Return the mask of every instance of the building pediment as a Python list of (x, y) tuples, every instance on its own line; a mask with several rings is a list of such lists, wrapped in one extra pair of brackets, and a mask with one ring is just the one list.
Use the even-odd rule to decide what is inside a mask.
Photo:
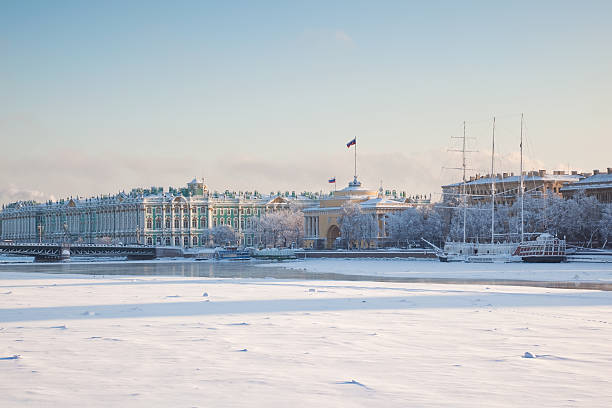
[(266, 204), (288, 204), (289, 202), (288, 200), (282, 197), (278, 196), (273, 199), (267, 202)]

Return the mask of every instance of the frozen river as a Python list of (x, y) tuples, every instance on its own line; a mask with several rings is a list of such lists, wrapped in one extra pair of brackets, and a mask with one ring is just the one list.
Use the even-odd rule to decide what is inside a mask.
[[(2, 266), (0, 276), (0, 406), (5, 407), (287, 407), (478, 407), (612, 407), (610, 340), (612, 333), (612, 291), (486, 285), (366, 281), (385, 278), (338, 274), (348, 280), (320, 280), (319, 273), (248, 264), (177, 262)], [(265, 276), (278, 273), (299, 274), (309, 279), (253, 279), (254, 274)], [(381, 262), (371, 273), (383, 275), (399, 265)], [(218, 275), (248, 274), (250, 279), (220, 279)], [(295, 264), (301, 268), (315, 268), (309, 263)], [(142, 276), (117, 276), (116, 272)]]
[(0, 272), (16, 272), (82, 275), (171, 276), (222, 278), (264, 278), (287, 279), (398, 282), (443, 283), (472, 283), (601, 289), (612, 290), (612, 263), (582, 263), (536, 264), (519, 263), (509, 264), (486, 264), (442, 263), (432, 260), (390, 259), (367, 259), (314, 259), (278, 262), (247, 261), (243, 262), (226, 262), (183, 260), (164, 260), (135, 262), (106, 260), (95, 262), (39, 263), (0, 264)]

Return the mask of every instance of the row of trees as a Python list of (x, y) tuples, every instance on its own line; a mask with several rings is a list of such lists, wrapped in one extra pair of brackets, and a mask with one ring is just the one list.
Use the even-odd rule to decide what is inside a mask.
[[(570, 199), (564, 199), (552, 194), (542, 197), (532, 197), (526, 196), (524, 200), (523, 223), (524, 232), (528, 234), (546, 232), (560, 237), (564, 237), (570, 242), (591, 248), (595, 242), (605, 246), (610, 239), (612, 231), (612, 204), (602, 204), (594, 197), (581, 193)], [(518, 201), (510, 205), (501, 205), (496, 207), (495, 216), (495, 234), (503, 234), (503, 236), (517, 236), (521, 229), (521, 215), (520, 202)], [(467, 235), (473, 239), (488, 240), (491, 234), (491, 212), (490, 203), (479, 206), (472, 207), (468, 209)], [(449, 235), (452, 239), (459, 239), (463, 233), (463, 216), (461, 211), (455, 211), (451, 220)]]
[[(540, 197), (524, 196), (523, 225), (525, 235), (547, 232), (566, 239), (572, 243), (588, 247), (598, 245), (604, 247), (612, 240), (612, 204), (601, 203), (594, 197), (581, 193), (570, 199), (564, 199), (552, 194)], [(439, 203), (431, 207), (411, 208), (388, 215), (386, 219), (386, 227), (387, 243), (402, 246), (420, 242), (421, 238), (441, 245), (445, 239), (463, 240), (464, 215), (462, 207)], [(345, 245), (350, 246), (350, 242), (370, 241), (378, 236), (378, 224), (372, 216), (362, 213), (358, 205), (348, 204), (343, 207), (340, 223), (340, 228)], [(521, 215), (520, 202), (517, 201), (510, 205), (497, 205), (495, 209), (495, 222), (494, 229), (496, 240), (518, 239), (521, 231)], [(491, 238), (491, 202), (468, 207), (466, 214), (466, 236), (469, 241), (489, 242)]]

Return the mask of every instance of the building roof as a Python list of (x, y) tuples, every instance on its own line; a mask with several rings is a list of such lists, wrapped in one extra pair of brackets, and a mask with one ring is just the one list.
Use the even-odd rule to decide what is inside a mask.
[[(583, 177), (579, 175), (532, 175), (523, 177), (524, 183), (551, 181), (564, 181), (570, 183), (576, 183)], [(475, 180), (466, 181), (466, 185), (485, 185), (494, 182), (497, 184), (510, 183), (520, 183), (520, 176), (509, 176), (504, 178), (493, 177), (482, 177)], [(461, 186), (464, 182), (458, 182), (453, 184), (443, 185), (442, 188)]]
[(612, 173), (599, 173), (583, 179), (575, 183), (565, 186), (560, 190), (564, 191), (574, 191), (584, 189), (601, 189), (612, 188)]

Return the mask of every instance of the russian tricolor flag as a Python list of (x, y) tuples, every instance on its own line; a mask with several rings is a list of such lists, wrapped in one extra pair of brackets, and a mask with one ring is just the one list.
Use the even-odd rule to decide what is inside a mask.
[(354, 138), (354, 139), (347, 143), (347, 148), (349, 148), (354, 145), (356, 145), (356, 138)]
[(329, 183), (334, 183), (336, 182), (336, 178), (334, 177), (328, 180)]

